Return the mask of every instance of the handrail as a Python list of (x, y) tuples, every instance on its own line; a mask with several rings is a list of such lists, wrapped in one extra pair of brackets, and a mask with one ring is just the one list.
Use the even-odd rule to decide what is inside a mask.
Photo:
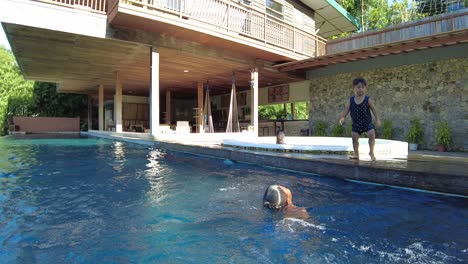
[(317, 56), (324, 55), (326, 40), (318, 36), (305, 31), (291, 24), (271, 16), (255, 8), (229, 0), (119, 0), (120, 4), (130, 5), (133, 7), (141, 8), (145, 13), (149, 12), (159, 16), (162, 13), (183, 19), (185, 22), (191, 21), (198, 26), (225, 33), (236, 34), (248, 38), (257, 40), (269, 45), (277, 46), (295, 53), (312, 57)]
[(108, 0), (33, 0), (31, 1), (41, 2), (68, 7), (81, 10), (86, 10), (94, 13), (105, 14), (106, 14), (107, 8), (107, 4)]

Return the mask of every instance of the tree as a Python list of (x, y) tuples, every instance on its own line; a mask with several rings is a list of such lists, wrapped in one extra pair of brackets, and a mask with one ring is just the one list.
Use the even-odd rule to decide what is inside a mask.
[(0, 135), (5, 135), (7, 131), (9, 120), (13, 116), (17, 115), (28, 116), (72, 117), (82, 117), (84, 120), (87, 116), (87, 96), (79, 94), (61, 94), (56, 92), (56, 85), (51, 83), (45, 83), (29, 81), (25, 81), (11, 51), (0, 47)]
[(32, 101), (32, 91), (34, 82), (24, 80), (19, 68), (11, 52), (1, 47), (0, 48), (0, 135), (5, 135), (7, 128), (8, 118), (14, 115), (21, 115), (28, 114), (28, 109)]
[(31, 107), (30, 112), (37, 116), (60, 117), (87, 117), (87, 96), (82, 94), (67, 94), (57, 93), (56, 83), (46, 83), (36, 82), (34, 86), (33, 97), (33, 103)]

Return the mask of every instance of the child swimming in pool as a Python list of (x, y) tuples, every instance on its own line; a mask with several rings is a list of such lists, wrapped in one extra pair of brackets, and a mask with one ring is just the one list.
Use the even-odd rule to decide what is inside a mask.
[(282, 212), (285, 218), (294, 218), (301, 219), (305, 220), (310, 218), (310, 217), (305, 208), (295, 206), (292, 201), (292, 194), (291, 190), (283, 186), (277, 185), (270, 185), (266, 190), (264, 194), (263, 201), (263, 206), (267, 208)]

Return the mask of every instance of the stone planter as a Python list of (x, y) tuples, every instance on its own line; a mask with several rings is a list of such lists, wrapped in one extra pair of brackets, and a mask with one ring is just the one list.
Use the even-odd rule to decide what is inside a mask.
[(446, 151), (446, 147), (443, 145), (437, 145), (436, 150), (440, 152), (445, 152)]

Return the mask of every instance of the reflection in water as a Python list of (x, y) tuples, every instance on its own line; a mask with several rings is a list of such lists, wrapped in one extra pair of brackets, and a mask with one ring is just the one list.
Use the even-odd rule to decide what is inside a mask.
[(125, 145), (124, 146), (123, 142), (115, 141), (113, 145), (113, 150), (115, 162), (113, 167), (117, 172), (121, 172), (123, 170), (125, 161), (125, 150), (126, 152)]
[(163, 176), (169, 174), (170, 171), (167, 171), (162, 164), (160, 160), (164, 158), (164, 154), (159, 150), (152, 150), (148, 155), (146, 167), (145, 174), (144, 174), (148, 181), (150, 185), (150, 189), (147, 194), (149, 199), (155, 204), (158, 204), (165, 200), (167, 196), (167, 190), (164, 188), (168, 180)]

